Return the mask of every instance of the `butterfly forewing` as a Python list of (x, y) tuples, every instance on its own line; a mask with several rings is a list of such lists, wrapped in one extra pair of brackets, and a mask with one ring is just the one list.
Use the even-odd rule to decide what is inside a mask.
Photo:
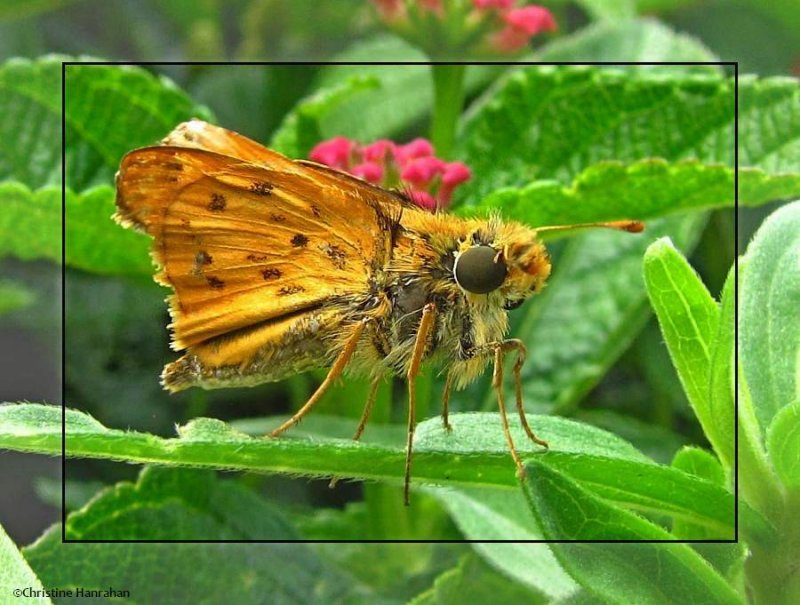
[(243, 363), (263, 346), (290, 346), (285, 336), (310, 317), (302, 311), (318, 310), (339, 298), (367, 296), (372, 268), (384, 262), (389, 244), (379, 226), (387, 219), (379, 203), (372, 199), (370, 190), (353, 193), (331, 185), (325, 176), (265, 149), (259, 164), (198, 148), (163, 146), (133, 151), (124, 158), (118, 177), (118, 220), (144, 230), (155, 238), (154, 257), (161, 270), (158, 281), (175, 289), (170, 301), (175, 349), (191, 348), (208, 365)]

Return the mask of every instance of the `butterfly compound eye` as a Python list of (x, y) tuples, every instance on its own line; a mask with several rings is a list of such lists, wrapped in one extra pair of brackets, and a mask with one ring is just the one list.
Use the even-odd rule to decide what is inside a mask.
[(502, 284), (507, 274), (507, 268), (503, 259), (498, 257), (497, 251), (489, 246), (480, 245), (471, 247), (457, 257), (454, 268), (455, 278), (460, 287), (469, 292), (477, 294), (484, 294), (494, 291)]

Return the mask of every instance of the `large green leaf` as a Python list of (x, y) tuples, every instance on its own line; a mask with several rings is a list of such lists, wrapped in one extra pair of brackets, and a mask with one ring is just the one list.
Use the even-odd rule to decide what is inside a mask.
[(451, 515), (466, 539), (475, 541), (473, 548), (495, 567), (508, 576), (553, 599), (564, 598), (576, 591), (578, 587), (556, 560), (546, 544), (495, 542), (513, 536), (515, 540), (541, 540), (543, 536), (525, 501), (521, 492), (480, 488), (468, 488), (450, 489), (437, 488), (430, 490)]
[[(673, 72), (687, 73), (719, 71), (720, 67), (704, 65), (674, 66), (659, 65), (660, 62), (700, 62), (709, 60), (711, 53), (699, 40), (686, 35), (677, 33), (658, 21), (643, 19), (620, 19), (615, 15), (612, 19), (594, 23), (567, 36), (558, 37), (541, 49), (536, 58), (543, 61), (617, 61), (632, 60), (652, 62), (656, 65), (619, 66), (628, 70), (629, 75), (635, 77), (639, 74)], [(608, 2), (604, 0), (587, 0), (583, 4), (591, 4), (601, 10), (622, 5), (630, 6), (633, 2)], [(615, 7), (610, 13), (618, 13)]]
[(747, 250), (747, 263), (742, 277), (739, 321), (740, 351), (742, 366), (762, 436), (777, 412), (783, 407), (800, 399), (800, 332), (797, 328), (800, 323), (800, 202), (794, 202), (776, 210), (762, 225)]
[[(22, 601), (39, 605), (51, 605), (52, 601), (45, 595), (45, 589), (40, 580), (31, 569), (13, 542), (0, 524), (0, 568), (4, 571), (0, 576), (0, 594), (3, 594), (6, 602)], [(53, 588), (48, 585), (48, 590)]]
[[(209, 111), (195, 105), (166, 78), (156, 77), (140, 67), (84, 65), (66, 66), (65, 100), (67, 184), (78, 193), (95, 184), (110, 184), (122, 154), (136, 147), (154, 143), (180, 122), (194, 116), (210, 118)], [(33, 189), (61, 183), (61, 75), (63, 62), (86, 60), (52, 54), (34, 61), (13, 59), (0, 66), (0, 144), (0, 177), (18, 181)]]
[[(318, 79), (315, 93), (300, 102), (286, 117), (283, 123), (272, 139), (272, 146), (293, 157), (305, 157), (313, 145), (321, 140), (341, 135), (366, 143), (379, 138), (399, 136), (429, 114), (433, 100), (431, 67), (427, 65), (352, 65), (331, 65), (322, 70)], [(423, 63), (426, 59), (422, 52), (396, 37), (383, 35), (354, 45), (333, 59), (345, 63), (350, 62), (405, 61)], [(486, 83), (500, 68), (481, 66), (470, 66), (465, 79), (466, 90), (471, 93)]]
[[(146, 546), (134, 543), (62, 543), (60, 526), (54, 526), (36, 542), (24, 550), (25, 557), (47, 588), (64, 590), (77, 587), (98, 592), (100, 598), (109, 589), (129, 592), (124, 602), (139, 603), (210, 603), (233, 602), (245, 604), (263, 603), (266, 594), (270, 603), (287, 604), (321, 602), (384, 603), (381, 599), (348, 576), (323, 560), (306, 544), (156, 543)], [(166, 510), (152, 510), (151, 522), (157, 526), (174, 518)], [(102, 602), (119, 602), (120, 598), (106, 597)]]
[[(550, 546), (562, 565), (584, 588), (607, 602), (624, 604), (707, 603), (743, 604), (742, 600), (714, 569), (686, 544), (579, 544), (561, 543)], [(674, 538), (670, 534), (638, 516), (609, 504), (594, 496), (564, 475), (538, 462), (529, 462), (526, 492), (546, 538), (557, 539), (588, 540), (592, 539), (669, 540)]]
[(38, 188), (48, 184), (56, 184), (61, 182), (61, 61), (68, 58), (54, 55), (35, 61), (25, 59), (12, 59), (0, 65), (0, 173), (1, 179), (16, 180), (32, 188)]
[[(644, 260), (644, 274), (649, 296), (657, 316), (674, 364), (684, 389), (699, 421), (721, 460), (730, 468), (733, 463), (733, 452), (732, 427), (728, 427), (720, 434), (718, 422), (720, 418), (712, 418), (710, 396), (711, 358), (712, 343), (717, 334), (720, 314), (719, 307), (688, 263), (675, 249), (667, 239), (657, 241), (649, 247)], [(733, 425), (733, 414), (728, 414), (729, 422)]]
[[(137, 147), (155, 144), (179, 123), (193, 117), (212, 120), (211, 114), (206, 108), (196, 105), (166, 77), (154, 75), (141, 67), (78, 64), (65, 67), (65, 138), (66, 180), (68, 187), (79, 193), (94, 185), (111, 184), (120, 160), (125, 153)], [(46, 69), (53, 69), (52, 63), (45, 63)], [(48, 90), (41, 93), (56, 94)]]
[(120, 540), (131, 539), (159, 541), (164, 540), (297, 540), (298, 536), (280, 511), (235, 481), (218, 481), (212, 471), (191, 469), (146, 467), (135, 484), (124, 482), (102, 491), (94, 497), (88, 505), (68, 517), (65, 532), (68, 540)]
[[(478, 210), (501, 209), (504, 217), (525, 221), (535, 226), (590, 222), (624, 218), (634, 212), (637, 219), (644, 220), (682, 212), (735, 206), (734, 169), (718, 164), (708, 165), (695, 160), (670, 163), (663, 160), (648, 159), (626, 164), (619, 162), (599, 162), (582, 171), (567, 188), (557, 181), (537, 180), (521, 188), (501, 188), (491, 193), (477, 206)], [(752, 168), (739, 171), (739, 205), (757, 205), (777, 199), (790, 197), (800, 193), (800, 173), (771, 176), (759, 169)]]
[[(331, 476), (376, 479), (398, 484), (402, 479), (403, 451), (399, 448), (318, 437), (312, 439), (255, 439), (234, 431), (219, 420), (198, 419), (179, 429), (179, 438), (167, 439), (147, 434), (108, 429), (83, 413), (67, 410), (67, 455), (107, 458), (132, 462), (249, 470), (327, 477)], [(534, 424), (543, 436), (559, 446), (556, 450), (544, 454), (527, 441), (517, 423), (512, 424), (516, 442), (523, 457), (533, 457), (579, 481), (596, 493), (625, 506), (657, 515), (667, 515), (707, 527), (722, 535), (732, 532), (732, 496), (722, 489), (669, 468), (656, 465), (624, 441), (597, 428), (556, 417), (537, 417)], [(421, 423), (415, 443), (414, 482), (456, 486), (488, 486), (502, 490), (518, 485), (496, 414), (459, 414), (452, 417), (453, 432), (445, 432), (437, 418)], [(0, 407), (0, 446), (16, 450), (56, 453), (60, 451), (60, 421), (58, 408), (31, 404)], [(752, 512), (754, 535), (768, 536), (771, 529)], [(535, 528), (525, 529), (525, 518), (518, 516), (507, 525), (529, 535)], [(473, 523), (466, 516), (459, 523)]]

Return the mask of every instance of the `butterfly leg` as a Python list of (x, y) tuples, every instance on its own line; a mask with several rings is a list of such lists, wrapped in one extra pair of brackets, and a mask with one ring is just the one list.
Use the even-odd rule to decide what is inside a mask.
[(509, 350), (513, 348), (517, 349), (517, 357), (513, 369), (515, 385), (515, 390), (516, 406), (519, 416), (521, 424), (528, 437), (535, 443), (549, 449), (548, 442), (536, 436), (530, 427), (525, 414), (522, 396), (522, 389), (521, 370), (527, 355), (527, 350), (524, 344), (518, 339), (509, 339), (502, 343), (505, 350)]
[(352, 439), (355, 441), (359, 440), (369, 419), (377, 397), (377, 393), (382, 377), (381, 375), (376, 375), (372, 381), (369, 394), (361, 417), (355, 433)]
[(454, 375), (451, 370), (447, 375), (442, 398), (442, 418), (443, 428), (449, 432), (453, 429), (449, 422), (449, 403), (452, 387), (452, 383), (454, 379)]
[(492, 384), (496, 394), (501, 415), (501, 419), (504, 435), (517, 468), (518, 477), (523, 478), (526, 473), (520, 457), (513, 442), (509, 427), (503, 392), (503, 365), (504, 353), (514, 349), (518, 351), (517, 362), (514, 367), (516, 385), (517, 407), (523, 427), (529, 437), (537, 443), (546, 447), (548, 443), (536, 437), (528, 425), (522, 405), (521, 392), (521, 381), (520, 372), (524, 360), (525, 348), (522, 342), (516, 339), (513, 339), (494, 344), (494, 368)]
[(288, 429), (297, 425), (300, 421), (319, 401), (331, 385), (342, 373), (356, 350), (358, 343), (367, 323), (373, 319), (366, 318), (358, 323), (331, 367), (326, 377), (309, 399), (293, 416), (273, 431), (269, 433), (269, 437), (277, 437)]
[[(373, 378), (371, 385), (369, 394), (362, 415), (355, 433), (352, 439), (357, 442), (360, 439), (375, 403), (379, 386), (382, 376), (378, 375)], [(329, 488), (333, 489), (339, 481), (339, 477), (333, 477), (329, 483)]]
[(428, 338), (433, 328), (435, 307), (434, 303), (427, 303), (423, 308), (422, 315), (415, 339), (412, 355), (407, 374), (407, 378), (409, 394), (408, 427), (404, 482), (404, 502), (407, 507), (410, 503), (409, 494), (409, 486), (411, 470), (412, 450), (415, 422), (416, 394), (416, 381), (426, 349)]

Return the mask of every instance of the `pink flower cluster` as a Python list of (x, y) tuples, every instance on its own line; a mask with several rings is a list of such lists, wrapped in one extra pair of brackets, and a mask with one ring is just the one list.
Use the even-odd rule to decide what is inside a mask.
[[(551, 13), (545, 7), (534, 5), (516, 6), (519, 0), (371, 0), (381, 18), (403, 36), (413, 42), (415, 35), (415, 25), (422, 20), (439, 20), (444, 30), (438, 38), (449, 40), (457, 46), (459, 39), (472, 40), (471, 45), (479, 49), (483, 47), (500, 53), (513, 53), (525, 48), (534, 36), (545, 31), (556, 31), (557, 25)], [(460, 20), (461, 35), (452, 35)], [(460, 19), (453, 19), (453, 13), (460, 13)], [(419, 40), (419, 46), (425, 47), (425, 40)], [(475, 32), (481, 33), (475, 38)]]
[(477, 10), (494, 11), (495, 15), (502, 21), (503, 26), (491, 36), (491, 46), (498, 51), (512, 53), (527, 47), (531, 38), (543, 31), (553, 31), (557, 30), (557, 25), (551, 13), (542, 6), (530, 5), (517, 8), (513, 8), (514, 0), (472, 0)]
[(454, 189), (460, 184), (471, 178), (471, 173), (467, 166), (460, 162), (447, 162), (434, 156), (434, 149), (430, 142), (423, 138), (418, 138), (404, 145), (399, 145), (390, 140), (382, 139), (367, 145), (361, 145), (355, 141), (340, 136), (320, 143), (311, 150), (309, 158), (314, 161), (347, 172), (372, 183), (388, 188), (403, 188), (417, 205), (432, 211), (448, 208)]

